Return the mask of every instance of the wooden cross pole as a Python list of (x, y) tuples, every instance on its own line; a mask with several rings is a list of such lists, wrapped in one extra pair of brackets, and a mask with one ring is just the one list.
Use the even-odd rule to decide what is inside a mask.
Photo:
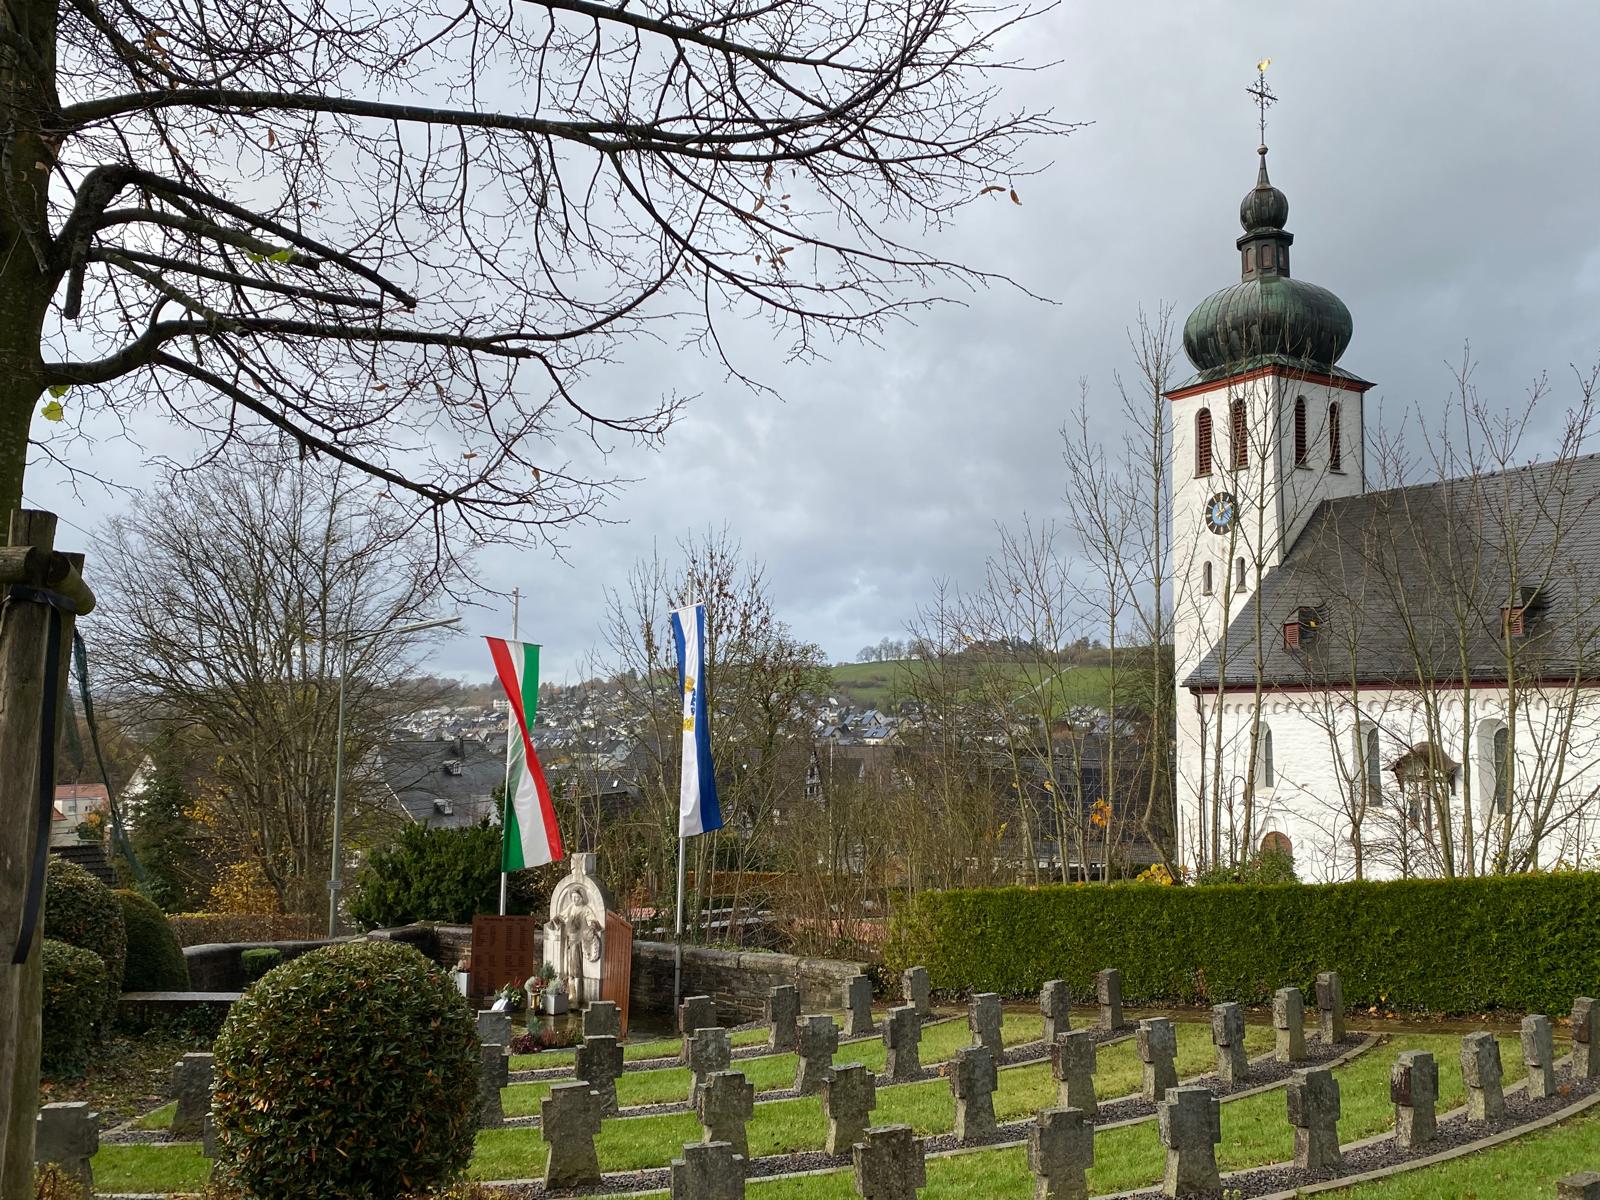
[(56, 686), (50, 700), (57, 715), (64, 711), (74, 617), (91, 611), (95, 600), (82, 578), (83, 557), (54, 550), (57, 517), (50, 513), (22, 510), (11, 513), (7, 544), (0, 547), (0, 689), (0, 1196), (31, 1195), (35, 1120), (39, 1083), (41, 986), (40, 929), (33, 929), (25, 960), (13, 965), (39, 837), (40, 746), (46, 698), (46, 651), (53, 623), (60, 621)]

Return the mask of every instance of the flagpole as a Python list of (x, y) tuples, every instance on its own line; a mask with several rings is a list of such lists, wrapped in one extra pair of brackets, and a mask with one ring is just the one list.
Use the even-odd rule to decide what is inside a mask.
[(673, 1006), (675, 1012), (681, 999), (681, 985), (683, 918), (685, 891), (685, 852), (686, 838), (680, 834), (678, 841), (677, 888), (677, 902), (675, 926), (675, 960)]
[[(499, 915), (506, 916), (508, 909), (508, 873), (504, 870), (505, 854), (505, 832), (507, 828), (507, 813), (511, 800), (510, 768), (512, 752), (512, 715), (508, 708), (505, 782), (503, 788), (501, 833), (502, 839), (502, 867), (499, 894)], [(513, 588), (513, 642), (519, 639), (520, 588)]]

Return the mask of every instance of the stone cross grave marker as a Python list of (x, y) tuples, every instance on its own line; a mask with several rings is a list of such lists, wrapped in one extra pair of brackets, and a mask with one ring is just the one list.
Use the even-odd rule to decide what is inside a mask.
[(34, 1161), (38, 1165), (54, 1164), (61, 1173), (80, 1185), (87, 1194), (92, 1194), (93, 1178), (91, 1161), (99, 1148), (100, 1116), (85, 1102), (60, 1102), (43, 1105), (36, 1115)]
[(621, 1037), (621, 1028), (620, 1011), (616, 1002), (596, 1000), (589, 1003), (584, 1009), (582, 1015), (582, 1033), (584, 1037), (599, 1036)]
[(1071, 1028), (1070, 1016), (1071, 996), (1070, 988), (1066, 981), (1058, 979), (1045, 982), (1041, 991), (1039, 1004), (1044, 1020), (1043, 1042), (1048, 1046), (1053, 1045), (1059, 1034), (1069, 1032)]
[(1098, 972), (1095, 977), (1096, 996), (1099, 1007), (1099, 1028), (1106, 1031), (1113, 1031), (1121, 1028), (1123, 1023), (1122, 1006), (1122, 988), (1120, 970), (1109, 967)]
[(742, 1073), (735, 1071), (720, 1071), (709, 1076), (701, 1089), (697, 1106), (697, 1115), (703, 1128), (703, 1142), (728, 1142), (736, 1154), (748, 1158), (747, 1124), (753, 1115), (755, 1100), (755, 1088)]
[(683, 1157), (670, 1161), (670, 1200), (742, 1200), (745, 1194), (745, 1158), (726, 1142), (715, 1141), (684, 1145)]
[(575, 1051), (576, 1078), (587, 1083), (599, 1095), (603, 1114), (612, 1115), (618, 1111), (617, 1080), (624, 1070), (624, 1051), (614, 1035), (594, 1035), (585, 1037)]
[(1179, 1085), (1176, 1068), (1177, 1038), (1175, 1026), (1168, 1018), (1152, 1018), (1139, 1021), (1136, 1037), (1138, 1055), (1142, 1065), (1141, 1095), (1149, 1102), (1159, 1102), (1169, 1090)]
[(541, 1134), (550, 1149), (543, 1180), (546, 1190), (574, 1188), (599, 1183), (601, 1177), (595, 1145), (603, 1121), (599, 1096), (584, 1082), (554, 1084), (549, 1094), (541, 1103)]
[(891, 1125), (868, 1130), (863, 1140), (853, 1147), (853, 1176), (857, 1193), (864, 1200), (916, 1200), (917, 1191), (926, 1185), (925, 1145), (908, 1125)]
[(919, 1017), (928, 1017), (931, 1013), (930, 988), (929, 976), (925, 968), (920, 966), (914, 966), (905, 970), (902, 975), (902, 997), (905, 1003), (914, 1006)]
[(1087, 1117), (1094, 1117), (1098, 1112), (1094, 1079), (1097, 1062), (1097, 1044), (1092, 1030), (1082, 1029), (1060, 1034), (1050, 1048), (1052, 1075), (1058, 1086), (1058, 1099), (1061, 1106), (1079, 1110)]
[(494, 1043), (480, 1044), (479, 1109), (479, 1128), (492, 1128), (501, 1126), (504, 1121), (500, 1090), (507, 1085), (509, 1063), (504, 1046)]
[(1600, 1200), (1600, 1172), (1584, 1171), (1558, 1179), (1556, 1186), (1556, 1200)]
[(1094, 1128), (1079, 1110), (1068, 1107), (1041, 1111), (1029, 1130), (1028, 1151), (1029, 1168), (1035, 1179), (1034, 1200), (1087, 1200), (1089, 1193), (1085, 1172), (1094, 1165), (1093, 1137)]
[(1287, 1104), (1289, 1120), (1294, 1129), (1294, 1163), (1297, 1168), (1310, 1171), (1338, 1170), (1342, 1164), (1337, 1127), (1341, 1109), (1339, 1085), (1330, 1069), (1320, 1068), (1294, 1072), (1287, 1086)]
[(477, 1036), (480, 1044), (496, 1044), (508, 1048), (512, 1035), (512, 1014), (508, 1011), (478, 1010), (476, 1017)]
[(1491, 1032), (1476, 1032), (1464, 1036), (1461, 1051), (1461, 1065), (1463, 1080), (1467, 1089), (1467, 1116), (1471, 1122), (1492, 1122), (1501, 1119), (1505, 1114), (1505, 1102), (1502, 1087), (1502, 1067), (1498, 1041)]
[(1438, 1091), (1438, 1069), (1432, 1053), (1425, 1051), (1405, 1051), (1400, 1053), (1391, 1071), (1390, 1091), (1395, 1113), (1395, 1138), (1405, 1149), (1415, 1149), (1434, 1139), (1437, 1129), (1436, 1106)]
[(1299, 988), (1287, 987), (1276, 990), (1273, 1002), (1273, 1021), (1275, 1032), (1275, 1061), (1282, 1063), (1299, 1063), (1307, 1060), (1306, 1040), (1304, 1034), (1304, 1002), (1302, 993)]
[(728, 1070), (731, 1060), (731, 1047), (728, 1031), (718, 1026), (709, 1026), (696, 1029), (689, 1039), (687, 1064), (691, 1072), (691, 1080), (688, 1102), (691, 1107), (696, 1107), (700, 1090), (709, 1076), (714, 1073)]
[(1221, 1187), (1214, 1147), (1221, 1141), (1220, 1102), (1210, 1090), (1202, 1087), (1179, 1087), (1170, 1090), (1158, 1107), (1158, 1122), (1160, 1139), (1166, 1148), (1166, 1162), (1162, 1193), (1168, 1197), (1183, 1196), (1193, 1192), (1215, 1192)]
[(847, 1018), (845, 1033), (848, 1037), (868, 1037), (873, 1031), (872, 1005), (873, 991), (871, 979), (864, 974), (859, 974), (847, 980), (845, 988), (845, 1003)]
[(689, 1042), (696, 1030), (718, 1025), (714, 1000), (708, 996), (687, 997), (680, 1003), (678, 1011), (678, 1031), (682, 1039), (682, 1047), (679, 1059), (687, 1065), (688, 1059)]
[(998, 1083), (996, 1059), (985, 1046), (973, 1046), (959, 1049), (949, 1066), (949, 1085), (956, 1102), (955, 1136), (958, 1142), (964, 1144), (983, 1140), (993, 1135), (997, 1124), (992, 1099)]
[(796, 1027), (800, 1017), (800, 997), (798, 988), (793, 985), (779, 985), (770, 989), (764, 1003), (764, 1019), (768, 1026), (768, 1046), (772, 1051), (785, 1052), (796, 1050)]
[(873, 1073), (859, 1062), (839, 1067), (824, 1084), (822, 1091), (822, 1108), (828, 1122), (826, 1150), (829, 1155), (845, 1154), (866, 1135), (871, 1111), (876, 1107), (876, 1082)]
[(921, 1072), (919, 1045), (921, 1033), (921, 1022), (914, 1005), (905, 1005), (888, 1010), (883, 1026), (882, 1038), (887, 1049), (885, 1072), (892, 1081), (900, 1082), (915, 1079)]
[(1245, 1022), (1242, 1006), (1237, 1003), (1223, 1003), (1212, 1007), (1211, 1034), (1216, 1056), (1216, 1072), (1220, 1082), (1226, 1086), (1237, 1086), (1248, 1078), (1249, 1068), (1245, 1042)]
[(1553, 1031), (1549, 1018), (1541, 1013), (1524, 1017), (1521, 1025), (1520, 1038), (1522, 1057), (1527, 1073), (1526, 1095), (1531, 1099), (1543, 1099), (1555, 1094), (1556, 1084), (1554, 1066)]
[(1328, 971), (1317, 974), (1315, 985), (1315, 993), (1318, 1010), (1320, 1039), (1326, 1045), (1332, 1045), (1343, 1041), (1345, 1034), (1344, 1003), (1342, 983), (1338, 972)]
[(1577, 1078), (1589, 1078), (1600, 1076), (1600, 1003), (1590, 997), (1580, 997), (1575, 1000), (1571, 1016), (1572, 1072)]
[(969, 1004), (968, 1025), (974, 1044), (987, 1048), (998, 1063), (1003, 1051), (1002, 1027), (1003, 1015), (1000, 996), (995, 993), (979, 993), (972, 996)]
[(175, 1139), (191, 1139), (202, 1134), (204, 1121), (211, 1108), (214, 1059), (211, 1053), (185, 1053), (173, 1067), (171, 1077), (171, 1090), (176, 1099), (176, 1109), (170, 1128), (170, 1136)]
[(798, 1056), (794, 1089), (802, 1095), (816, 1094), (832, 1071), (833, 1058), (839, 1047), (840, 1037), (838, 1028), (832, 1017), (827, 1015), (809, 1015), (799, 1019), (797, 1030), (797, 1046)]

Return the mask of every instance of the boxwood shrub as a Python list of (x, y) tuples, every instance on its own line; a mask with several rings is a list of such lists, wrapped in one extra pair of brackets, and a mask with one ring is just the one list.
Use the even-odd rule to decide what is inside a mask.
[(41, 1067), (45, 1073), (58, 1076), (76, 1075), (82, 1072), (88, 1061), (95, 1027), (102, 1013), (107, 977), (103, 960), (92, 951), (51, 938), (41, 941), (42, 991), (42, 1024)]
[(917, 894), (894, 915), (884, 954), (893, 972), (918, 963), (927, 967), (934, 987), (952, 991), (995, 991), (1016, 996), (1035, 993), (1048, 978), (1066, 978), (1077, 996), (1088, 996), (1094, 972), (1106, 966), (1120, 968), (1126, 1001), (1200, 1003), (1265, 1001), (1278, 986), (1310, 987), (1318, 970), (1340, 971), (1347, 1005), (1448, 1014), (1491, 1010), (1566, 1013), (1574, 996), (1600, 992), (1600, 874), (1566, 873), (1554, 875), (1307, 885), (1174, 887), (1134, 884), (982, 889)]
[(114, 893), (121, 906), (126, 938), (126, 960), (122, 983), (123, 991), (183, 991), (189, 988), (188, 967), (176, 935), (163, 911), (145, 897), (131, 890), (121, 889)]
[(282, 952), (275, 948), (255, 948), (241, 951), (241, 965), (245, 978), (253, 983), (282, 962)]
[(353, 1197), (389, 1200), (459, 1178), (474, 1148), (479, 1062), (474, 1016), (445, 975), (413, 948), (392, 942), (364, 941), (331, 945), (294, 959), (264, 976), (233, 1005), (215, 1044), (213, 1109), (221, 1175), (246, 1195), (268, 1200), (291, 1196), (316, 1200)]
[(52, 853), (48, 860), (44, 918), (44, 935), (92, 951), (101, 958), (105, 966), (104, 996), (98, 1030), (108, 1030), (113, 1022), (122, 987), (126, 956), (126, 937), (121, 906), (109, 887), (79, 865)]

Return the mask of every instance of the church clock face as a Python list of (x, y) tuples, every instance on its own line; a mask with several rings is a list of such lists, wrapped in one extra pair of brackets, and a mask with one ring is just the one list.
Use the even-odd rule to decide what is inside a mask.
[(1238, 505), (1235, 497), (1230, 492), (1218, 492), (1206, 502), (1204, 513), (1206, 525), (1215, 534), (1224, 534), (1232, 528), (1238, 517)]

